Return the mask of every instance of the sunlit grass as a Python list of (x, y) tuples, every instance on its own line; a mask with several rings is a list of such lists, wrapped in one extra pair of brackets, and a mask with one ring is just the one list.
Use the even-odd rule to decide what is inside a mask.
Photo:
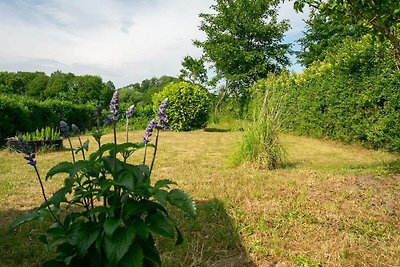
[[(340, 143), (289, 135), (280, 136), (287, 153), (290, 164), (287, 168), (270, 171), (254, 169), (247, 165), (229, 167), (226, 159), (233, 151), (243, 132), (218, 132), (195, 131), (181, 133), (161, 132), (160, 144), (153, 177), (157, 179), (170, 178), (178, 182), (180, 188), (191, 194), (198, 204), (198, 217), (194, 222), (173, 210), (186, 240), (181, 246), (175, 246), (170, 240), (158, 240), (165, 266), (269, 266), (274, 263), (280, 266), (357, 266), (400, 266), (400, 174), (399, 156)], [(2, 202), (0, 209), (0, 266), (36, 266), (50, 255), (36, 239), (45, 227), (41, 222), (25, 225), (14, 233), (7, 233), (7, 226), (24, 211), (34, 208), (42, 202), (39, 185), (31, 167), (25, 163), (22, 156), (6, 150), (0, 150), (0, 198)], [(44, 176), (48, 168), (61, 161), (70, 160), (70, 151), (63, 151), (37, 154), (38, 166)], [(44, 183), (48, 192), (54, 191), (62, 182), (61, 177)], [(134, 131), (129, 140), (141, 140), (142, 131)], [(120, 142), (124, 141), (124, 133), (119, 133)], [(104, 141), (111, 141), (111, 135), (106, 135)], [(142, 155), (139, 151), (136, 160), (140, 161)], [(96, 143), (91, 139), (92, 147)]]

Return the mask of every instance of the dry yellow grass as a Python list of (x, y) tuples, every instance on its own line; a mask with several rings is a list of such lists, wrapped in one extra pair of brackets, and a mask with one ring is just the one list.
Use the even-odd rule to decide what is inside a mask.
[[(153, 179), (169, 178), (179, 183), (179, 187), (191, 194), (198, 204), (198, 217), (194, 222), (179, 213), (175, 214), (185, 237), (185, 243), (176, 247), (168, 240), (159, 240), (165, 266), (318, 266), (400, 266), (400, 165), (398, 156), (391, 154), (333, 142), (289, 135), (282, 135), (282, 141), (287, 151), (291, 165), (286, 168), (273, 171), (255, 170), (248, 166), (230, 167), (227, 161), (241, 135), (237, 132), (214, 132), (197, 131), (180, 133), (162, 132), (161, 139)], [(28, 224), (10, 235), (6, 231), (8, 224), (22, 211), (30, 210), (41, 203), (40, 188), (32, 170), (18, 154), (2, 150), (0, 154), (0, 198), (2, 202), (0, 209), (0, 266), (35, 266), (49, 255), (35, 239), (44, 227), (39, 223)], [(56, 163), (71, 158), (68, 151), (38, 154), (38, 165), (43, 174)], [(46, 190), (53, 191), (63, 181), (53, 180), (46, 183)], [(133, 132), (129, 140), (140, 140), (143, 132)], [(124, 141), (124, 134), (120, 133), (119, 140)], [(111, 141), (111, 136), (107, 135), (105, 140)]]

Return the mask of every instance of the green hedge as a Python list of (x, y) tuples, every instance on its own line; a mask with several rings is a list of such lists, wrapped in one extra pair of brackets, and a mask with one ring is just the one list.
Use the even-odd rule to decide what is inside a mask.
[(282, 90), (286, 91), (286, 115), (283, 126), (286, 130), (308, 135), (320, 137), (327, 137), (344, 141), (361, 143), (370, 147), (400, 152), (400, 74), (390, 57), (391, 53), (385, 45), (374, 43), (368, 35), (356, 42), (350, 40), (343, 43), (336, 53), (332, 54), (323, 62), (316, 62), (300, 74), (284, 74), (277, 78)]
[(18, 96), (4, 96), (0, 96), (0, 118), (2, 118), (0, 125), (0, 139), (2, 142), (6, 138), (14, 135), (18, 132), (31, 132), (37, 129), (43, 128), (47, 126), (55, 128), (59, 128), (59, 124), (60, 120), (76, 124), (81, 130), (90, 128), (95, 125), (95, 121), (93, 115), (95, 109), (94, 105), (87, 104), (85, 105), (77, 105), (70, 102), (54, 100), (48, 100), (41, 102), (36, 101), (32, 99)]

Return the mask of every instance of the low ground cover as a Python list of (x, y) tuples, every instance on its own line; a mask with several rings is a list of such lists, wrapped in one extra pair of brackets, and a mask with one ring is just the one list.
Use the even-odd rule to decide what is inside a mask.
[[(176, 248), (170, 240), (158, 240), (165, 266), (274, 266), (319, 266), (400, 266), (400, 166), (399, 157), (392, 154), (334, 142), (290, 135), (282, 135), (282, 142), (287, 151), (290, 164), (287, 168), (270, 171), (252, 169), (248, 166), (230, 167), (227, 160), (242, 132), (227, 132), (218, 129), (218, 131), (164, 132), (161, 137), (154, 177), (172, 179), (196, 200), (198, 207), (198, 218), (192, 222), (176, 211), (176, 214), (186, 241)], [(0, 198), (2, 202), (0, 209), (0, 266), (37, 266), (51, 256), (36, 239), (47, 226), (47, 222), (26, 224), (13, 233), (7, 233), (7, 227), (18, 215), (37, 206), (42, 202), (40, 188), (32, 170), (18, 154), (4, 150), (0, 150)], [(70, 151), (63, 151), (37, 154), (38, 166), (44, 176), (50, 167), (70, 157)], [(62, 179), (54, 179), (45, 183), (46, 191), (52, 192), (62, 183)], [(130, 140), (141, 140), (143, 131), (133, 132)], [(122, 143), (125, 137), (121, 131), (119, 138)], [(111, 134), (104, 137), (111, 140)], [(96, 143), (90, 139), (92, 147)]]

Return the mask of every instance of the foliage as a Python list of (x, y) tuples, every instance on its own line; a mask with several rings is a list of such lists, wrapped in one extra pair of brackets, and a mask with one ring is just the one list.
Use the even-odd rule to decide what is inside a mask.
[(287, 111), (290, 115), (285, 119), (284, 128), (301, 134), (338, 139), (348, 142), (359, 142), (375, 148), (381, 148), (393, 151), (400, 151), (400, 141), (398, 133), (400, 132), (400, 93), (400, 76), (390, 55), (388, 44), (375, 41), (371, 36), (367, 35), (358, 41), (346, 40), (334, 51), (327, 54), (325, 61), (321, 62), (316, 62), (299, 75), (292, 75), (287, 78), (282, 77), (282, 83), (281, 90), (286, 90), (288, 94), (285, 106)]
[(71, 121), (72, 120), (83, 129), (91, 128), (94, 124), (93, 114), (95, 107), (90, 104), (82, 105), (73, 104), (71, 102), (55, 100), (48, 100), (40, 102), (30, 98), (18, 96), (14, 96), (0, 95), (0, 117), (2, 118), (2, 122), (0, 125), (0, 140), (3, 140), (8, 137), (13, 136), (18, 132), (31, 132), (39, 128), (49, 127), (54, 128), (58, 127), (58, 123), (60, 118)]
[(346, 23), (352, 23), (352, 21), (356, 21), (359, 25), (364, 25), (372, 35), (384, 38), (391, 45), (394, 58), (398, 70), (400, 70), (400, 39), (399, 35), (400, 21), (400, 2), (397, 0), (387, 0), (383, 1), (367, 0), (296, 0), (294, 4), (295, 9), (301, 11), (304, 7), (305, 3), (312, 7), (327, 15), (335, 18), (335, 20), (340, 20)]
[(236, 162), (252, 162), (257, 168), (268, 169), (275, 169), (281, 166), (285, 160), (286, 154), (279, 140), (279, 135), (281, 127), (281, 121), (284, 99), (283, 90), (277, 86), (280, 80), (271, 74), (267, 79), (259, 81), (252, 86), (252, 96), (253, 120), (245, 130), (243, 139), (240, 144), (236, 157)]
[(160, 92), (153, 96), (154, 110), (156, 110), (162, 99), (169, 98), (169, 107), (166, 112), (170, 129), (178, 131), (186, 131), (205, 127), (209, 117), (210, 103), (210, 99), (207, 90), (197, 85), (186, 82), (170, 83)]
[(362, 25), (358, 25), (354, 23), (349, 24), (337, 19), (328, 16), (322, 13), (312, 11), (309, 18), (306, 22), (306, 30), (303, 32), (304, 36), (297, 41), (301, 45), (301, 50), (296, 53), (297, 59), (299, 63), (306, 67), (310, 66), (314, 61), (323, 61), (328, 53), (332, 51), (346, 39), (353, 38), (354, 40), (359, 38), (365, 34), (366, 30)]
[(105, 105), (110, 101), (112, 94), (115, 89), (114, 85), (110, 81), (106, 83), (103, 82), (101, 77), (89, 75), (81, 76), (77, 76), (71, 73), (64, 73), (57, 71), (48, 76), (42, 72), (0, 72), (0, 92), (4, 94), (25, 95), (36, 98), (38, 100), (55, 99), (67, 101), (73, 101), (78, 104), (85, 104), (89, 102), (101, 105)]
[(202, 21), (199, 28), (207, 35), (206, 40), (202, 41), (197, 40), (193, 43), (203, 50), (205, 60), (214, 66), (219, 77), (227, 80), (227, 88), (235, 91), (237, 97), (246, 97), (247, 93), (245, 89), (258, 79), (267, 77), (267, 73), (280, 71), (284, 67), (290, 64), (287, 55), (289, 48), (289, 44), (282, 44), (284, 33), (289, 26), (287, 21), (278, 22), (276, 9), (280, 1), (274, 0), (240, 0), (236, 1), (230, 0), (217, 0), (215, 4), (211, 6), (212, 12), (208, 14), (199, 14)]
[(30, 141), (49, 140), (57, 140), (60, 138), (60, 134), (59, 130), (56, 129), (51, 127), (47, 127), (40, 129), (36, 129), (36, 131), (34, 132), (21, 133), (17, 133), (17, 137), (18, 136), (22, 137), (25, 141)]
[[(161, 265), (160, 255), (155, 245), (154, 234), (176, 240), (176, 244), (182, 243), (183, 238), (176, 224), (170, 216), (166, 208), (167, 203), (182, 210), (188, 215), (194, 217), (196, 213), (194, 203), (189, 195), (182, 191), (172, 187), (177, 184), (169, 179), (159, 180), (151, 185), (151, 174), (156, 155), (160, 120), (153, 128), (157, 130), (155, 146), (146, 143), (125, 143), (117, 144), (115, 127), (118, 119), (118, 99), (115, 93), (110, 104), (110, 117), (106, 120), (112, 123), (114, 131), (114, 142), (101, 145), (98, 150), (86, 157), (84, 152), (88, 150), (88, 141), (83, 144), (79, 138), (80, 148), (73, 149), (70, 138), (69, 126), (64, 122), (60, 121), (60, 128), (63, 134), (68, 140), (71, 147), (72, 162), (61, 162), (50, 169), (46, 175), (46, 180), (55, 178), (61, 175), (65, 176), (64, 185), (54, 193), (50, 199), (46, 197), (42, 181), (38, 171), (35, 156), (27, 149), (21, 150), (30, 165), (35, 168), (45, 202), (36, 210), (24, 215), (12, 223), (11, 228), (14, 229), (24, 223), (37, 219), (46, 220), (51, 217), (54, 222), (39, 239), (49, 248), (56, 250), (55, 258), (46, 262), (43, 266), (154, 266)], [(138, 164), (131, 164), (129, 158), (143, 147), (145, 152), (143, 161)], [(150, 167), (146, 165), (146, 155), (147, 147), (155, 147)], [(75, 160), (74, 154), (82, 154), (82, 160)], [(72, 124), (72, 130), (79, 135), (79, 129)], [(63, 207), (67, 208), (63, 213)]]
[(204, 58), (195, 59), (190, 56), (185, 56), (182, 62), (182, 67), (184, 67), (180, 70), (180, 74), (179, 78), (186, 81), (193, 83), (196, 83), (204, 86), (207, 82), (208, 80), (207, 71), (204, 65), (205, 61), (204, 62)]

